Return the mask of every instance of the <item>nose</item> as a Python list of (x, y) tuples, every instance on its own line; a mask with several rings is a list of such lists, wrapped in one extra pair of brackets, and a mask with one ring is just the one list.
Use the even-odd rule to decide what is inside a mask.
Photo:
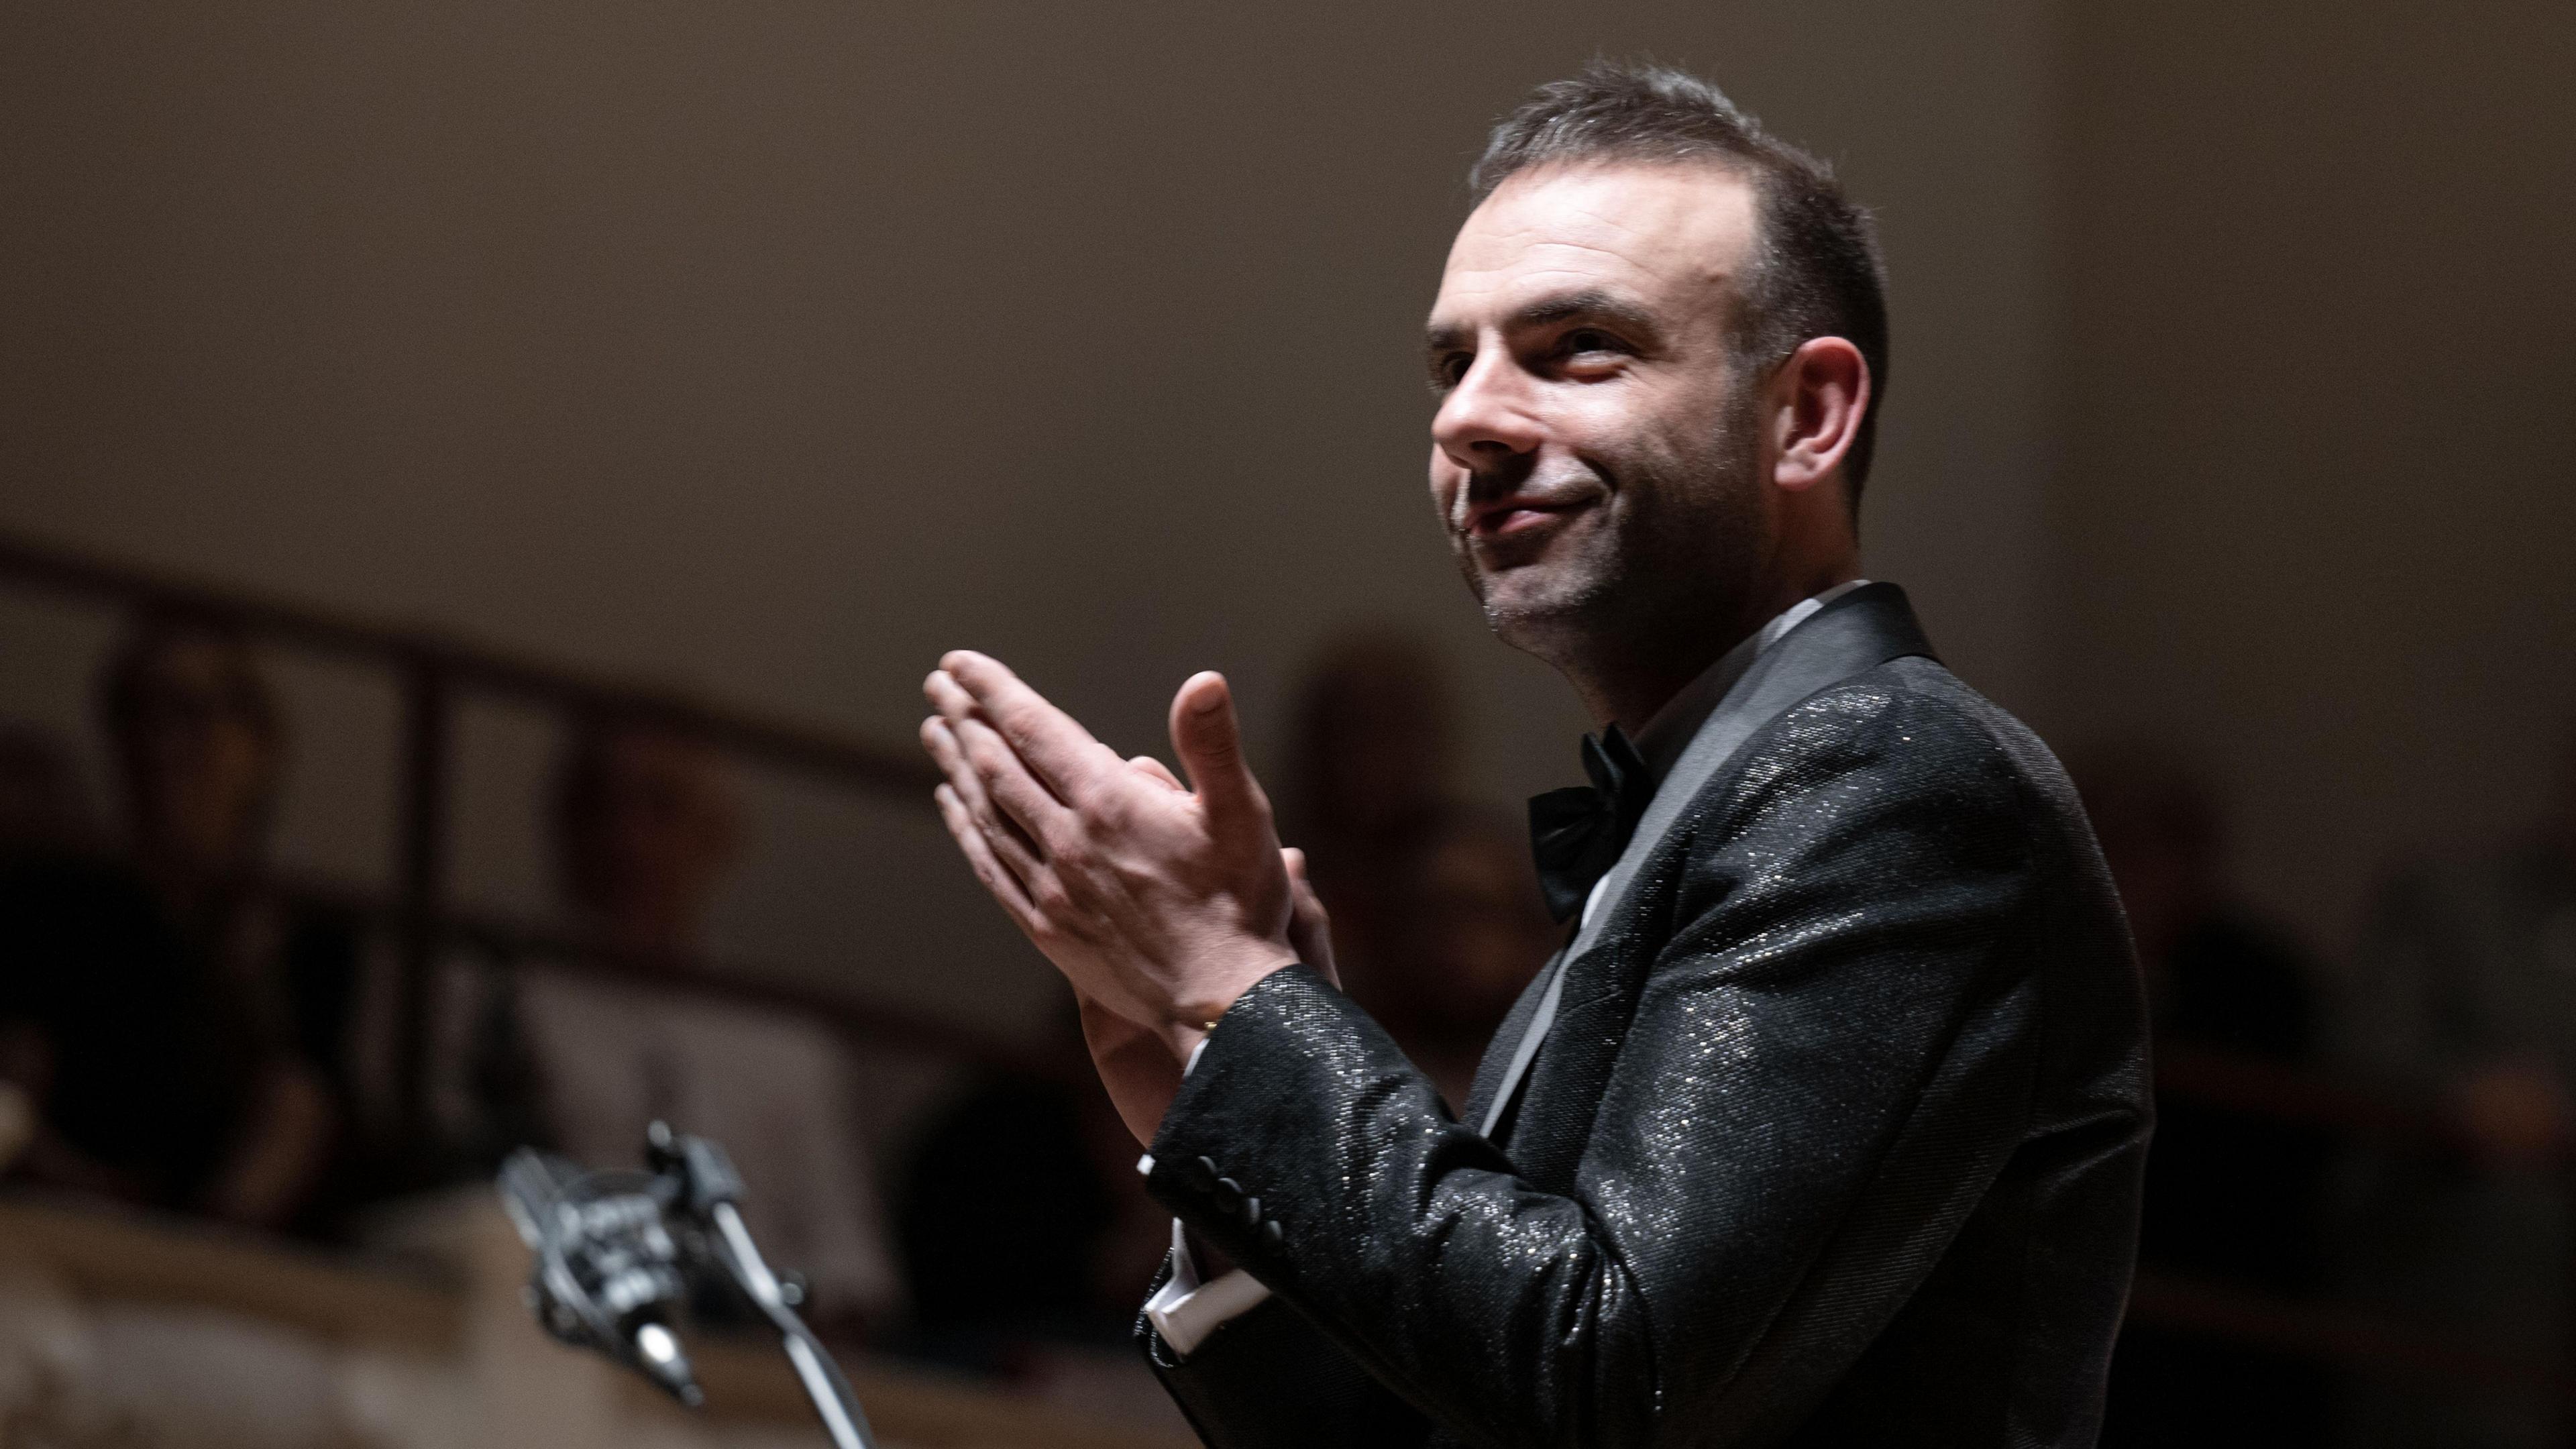
[(1511, 457), (1536, 452), (1544, 437), (1527, 373), (1514, 362), (1506, 348), (1484, 347), (1459, 383), (1445, 396), (1431, 424), (1435, 446), (1457, 466), (1472, 473), (1491, 473)]

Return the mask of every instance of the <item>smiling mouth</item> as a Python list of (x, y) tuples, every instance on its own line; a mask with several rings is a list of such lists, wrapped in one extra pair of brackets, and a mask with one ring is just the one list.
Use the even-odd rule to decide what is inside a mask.
[(1482, 508), (1470, 517), (1466, 531), (1472, 540), (1481, 544), (1498, 544), (1534, 538), (1558, 527), (1569, 518), (1590, 508), (1596, 500), (1583, 497), (1559, 502), (1515, 499)]

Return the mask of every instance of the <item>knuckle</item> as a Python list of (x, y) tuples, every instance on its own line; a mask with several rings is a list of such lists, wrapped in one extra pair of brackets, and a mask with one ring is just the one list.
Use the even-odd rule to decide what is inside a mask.
[(1070, 894), (1096, 869), (1098, 861), (1088, 842), (1077, 834), (1060, 832), (1047, 842), (1048, 855), (1061, 877), (1060, 885)]
[(1031, 892), (1032, 902), (1047, 921), (1052, 932), (1058, 920), (1072, 911), (1074, 903), (1069, 892), (1060, 878), (1050, 873), (1040, 877)]

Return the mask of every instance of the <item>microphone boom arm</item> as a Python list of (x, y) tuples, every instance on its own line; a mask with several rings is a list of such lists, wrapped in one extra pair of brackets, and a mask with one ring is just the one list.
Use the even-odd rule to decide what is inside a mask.
[(506, 1161), (496, 1184), (509, 1215), (534, 1256), (527, 1298), (541, 1325), (562, 1342), (595, 1349), (637, 1370), (691, 1408), (704, 1400), (669, 1322), (674, 1307), (686, 1299), (688, 1269), (713, 1266), (773, 1328), (835, 1449), (877, 1449), (870, 1428), (845, 1375), (795, 1309), (796, 1300), (767, 1265), (738, 1212), (744, 1182), (720, 1147), (707, 1139), (680, 1135), (658, 1120), (648, 1128), (646, 1154), (652, 1172), (586, 1172), (566, 1160), (523, 1148)]

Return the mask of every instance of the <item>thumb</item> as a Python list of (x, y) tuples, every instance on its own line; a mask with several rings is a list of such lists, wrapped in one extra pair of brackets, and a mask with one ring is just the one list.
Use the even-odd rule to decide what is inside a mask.
[(1206, 810), (1221, 829), (1262, 814), (1267, 804), (1245, 761), (1239, 727), (1224, 676), (1211, 671), (1197, 674), (1184, 683), (1173, 701), (1170, 724), (1175, 753)]
[(1186, 786), (1159, 760), (1149, 755), (1139, 755), (1130, 758), (1127, 763), (1139, 772), (1177, 791), (1186, 792)]

